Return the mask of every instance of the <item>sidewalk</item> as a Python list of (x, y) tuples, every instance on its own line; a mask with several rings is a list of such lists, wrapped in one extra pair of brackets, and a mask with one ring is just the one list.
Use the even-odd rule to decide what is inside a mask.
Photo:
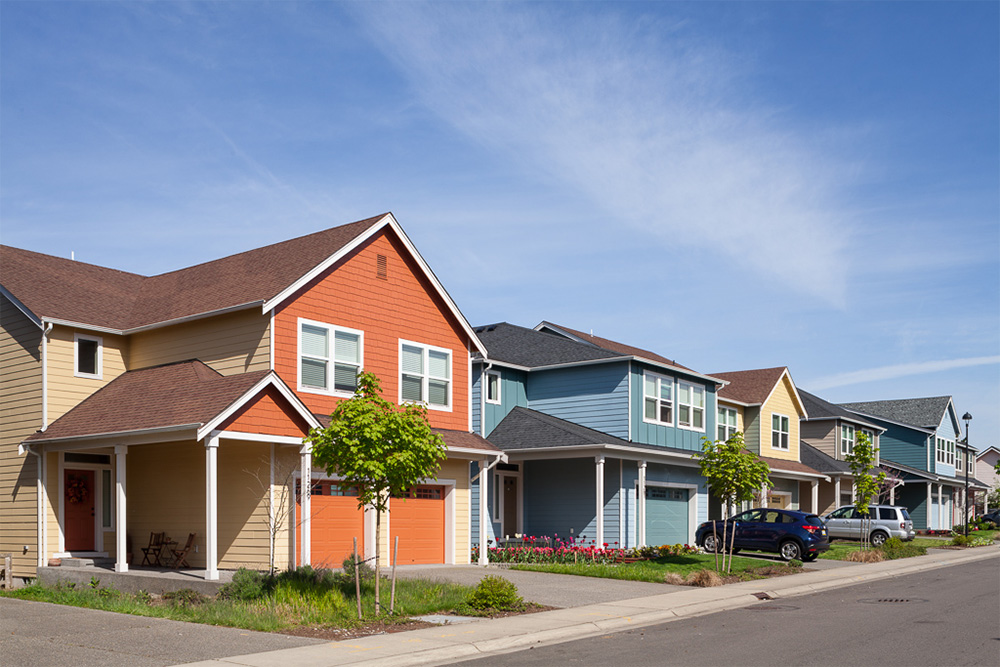
[(291, 664), (303, 666), (363, 665), (400, 667), (406, 665), (435, 665), (526, 649), (532, 646), (552, 644), (758, 604), (762, 601), (753, 593), (765, 593), (771, 598), (787, 598), (839, 587), (991, 558), (1000, 558), (1000, 546), (963, 550), (935, 550), (928, 555), (901, 560), (828, 569), (765, 580), (746, 582), (713, 588), (694, 588), (646, 597), (595, 604), (499, 619), (486, 619), (466, 624), (442, 626), (413, 631), (213, 660), (193, 664), (206, 667), (244, 666), (275, 667)]

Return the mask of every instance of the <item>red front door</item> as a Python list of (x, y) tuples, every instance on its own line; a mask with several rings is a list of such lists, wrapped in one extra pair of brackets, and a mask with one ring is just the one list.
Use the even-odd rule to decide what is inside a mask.
[(95, 474), (93, 470), (78, 470), (64, 469), (65, 543), (66, 551), (95, 551), (95, 507), (94, 488)]

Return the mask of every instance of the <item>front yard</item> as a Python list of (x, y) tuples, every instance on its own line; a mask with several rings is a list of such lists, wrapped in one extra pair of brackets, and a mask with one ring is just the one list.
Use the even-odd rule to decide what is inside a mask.
[[(715, 556), (711, 554), (690, 553), (686, 554), (664, 556), (654, 559), (629, 563), (535, 563), (511, 565), (511, 569), (647, 582), (656, 583), (663, 583), (669, 575), (688, 577), (702, 570), (715, 571)], [(785, 574), (792, 574), (801, 571), (801, 565), (796, 566), (782, 563), (763, 563), (759, 560), (735, 556), (732, 560), (732, 577), (741, 580), (750, 580)]]

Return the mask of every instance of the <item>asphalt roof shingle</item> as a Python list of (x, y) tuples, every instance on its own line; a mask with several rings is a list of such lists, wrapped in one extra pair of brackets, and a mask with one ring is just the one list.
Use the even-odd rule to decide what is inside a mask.
[(720, 373), (712, 373), (711, 376), (725, 380), (730, 383), (720, 389), (718, 393), (720, 399), (728, 399), (752, 405), (761, 404), (765, 401), (780, 379), (783, 373), (787, 372), (787, 367), (770, 368)]
[(487, 350), (490, 359), (528, 367), (534, 367), (593, 360), (619, 358), (624, 356), (587, 343), (576, 342), (560, 335), (539, 331), (504, 322), (476, 327), (475, 332)]
[(875, 417), (880, 417), (894, 422), (913, 425), (924, 429), (935, 430), (941, 423), (951, 400), (950, 396), (847, 403), (839, 404), (841, 407)]
[(685, 370), (692, 370), (672, 360), (648, 350), (632, 346), (560, 325), (544, 321), (538, 326), (543, 326), (564, 331), (574, 336), (601, 348), (624, 355), (639, 357)]
[(803, 464), (817, 471), (827, 474), (850, 474), (851, 470), (850, 465), (846, 462), (835, 459), (818, 449), (804, 442), (800, 442), (800, 459)]
[(809, 417), (806, 421), (824, 419), (840, 419), (847, 420), (855, 424), (859, 424), (875, 429), (883, 428), (875, 425), (843, 407), (830, 403), (821, 398), (801, 389), (797, 390)]

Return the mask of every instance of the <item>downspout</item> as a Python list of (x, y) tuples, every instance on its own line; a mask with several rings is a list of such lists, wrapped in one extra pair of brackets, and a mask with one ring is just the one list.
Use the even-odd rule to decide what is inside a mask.
[(479, 486), (480, 488), (479, 501), (479, 543), (480, 547), (479, 560), (479, 565), (483, 566), (488, 565), (487, 523), (491, 518), (487, 510), (488, 476), (489, 471), (501, 462), (507, 463), (508, 459), (506, 454), (501, 452), (497, 456), (494, 460), (479, 471), (480, 472), (469, 481), (474, 482), (480, 480)]
[(44, 523), (45, 511), (44, 501), (45, 497), (44, 488), (45, 471), (44, 466), (44, 454), (40, 451), (35, 451), (31, 445), (22, 444), (17, 447), (19, 455), (31, 454), (38, 457), (36, 469), (36, 539), (38, 543), (36, 550), (36, 564), (39, 568), (45, 565), (46, 549), (46, 541), (47, 537)]
[(42, 380), (42, 418), (41, 431), (47, 430), (48, 421), (47, 398), (47, 340), (49, 333), (53, 330), (53, 325), (50, 321), (43, 329), (42, 333), (41, 350)]

